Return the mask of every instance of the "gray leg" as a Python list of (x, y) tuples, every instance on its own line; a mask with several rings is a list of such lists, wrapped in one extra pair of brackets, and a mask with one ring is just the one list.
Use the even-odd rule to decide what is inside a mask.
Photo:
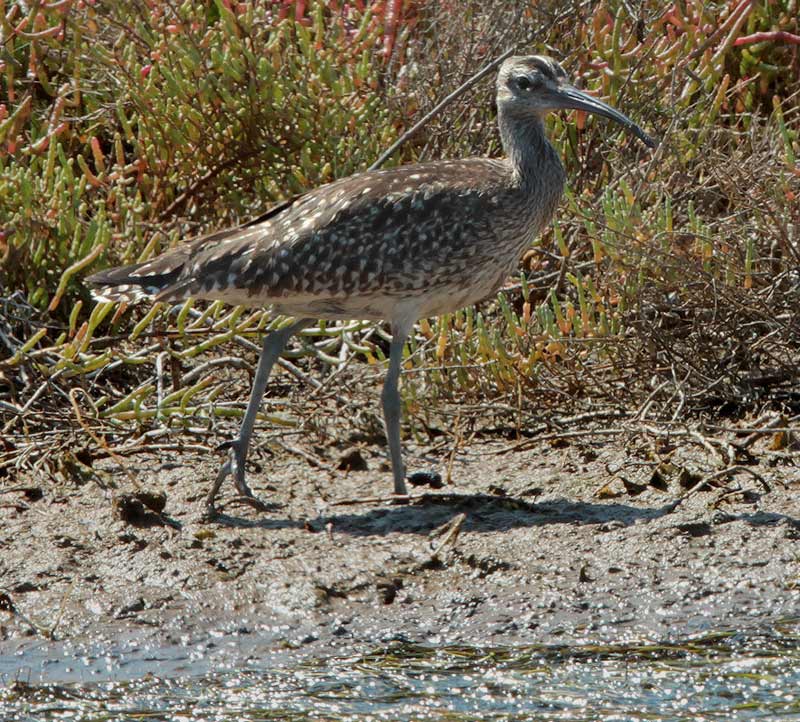
[(288, 326), (270, 333), (265, 337), (248, 404), (238, 435), (227, 445), (230, 449), (229, 459), (223, 464), (208, 495), (206, 502), (206, 513), (210, 518), (215, 515), (214, 501), (225, 478), (232, 473), (237, 490), (242, 496), (254, 499), (253, 494), (245, 480), (245, 464), (249, 445), (257, 415), (271, 370), (291, 336), (313, 323), (313, 319), (301, 319)]
[(387, 437), (390, 453), (394, 482), (394, 493), (400, 495), (406, 495), (407, 491), (405, 483), (405, 469), (402, 459), (400, 429), (401, 401), (398, 388), (398, 384), (401, 367), (403, 347), (410, 331), (411, 324), (392, 324), (392, 332), (393, 336), (390, 348), (390, 356), (389, 365), (382, 393), (382, 400)]

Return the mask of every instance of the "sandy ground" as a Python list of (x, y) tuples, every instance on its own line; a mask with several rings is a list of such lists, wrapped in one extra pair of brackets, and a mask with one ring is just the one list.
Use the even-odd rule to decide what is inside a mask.
[[(353, 644), (368, 647), (395, 641), (471, 645), (607, 643), (680, 639), (721, 629), (752, 629), (800, 617), (800, 475), (791, 456), (757, 455), (749, 467), (769, 484), (770, 492), (750, 473), (735, 472), (726, 478), (729, 490), (708, 487), (674, 507), (687, 485), (687, 470), (702, 475), (717, 471), (720, 463), (692, 449), (672, 451), (672, 465), (656, 475), (643, 447), (590, 435), (565, 442), (530, 441), (524, 449), (509, 451), (515, 442), (478, 440), (455, 454), (451, 484), (440, 490), (413, 490), (421, 497), (408, 504), (393, 504), (388, 494), (391, 484), (381, 448), (363, 445), (355, 458), (366, 470), (335, 471), (342, 453), (306, 447), (304, 451), (329, 469), (321, 469), (304, 456), (273, 448), (256, 451), (248, 478), (258, 494), (276, 505), (267, 513), (226, 502), (217, 523), (202, 522), (203, 499), (220, 456), (173, 452), (93, 461), (94, 473), (65, 475), (59, 484), (33, 477), (5, 482), (0, 499), (0, 606), (17, 611), (0, 615), (0, 654), (24, 654), (27, 645), (43, 644), (43, 629), (62, 640), (133, 634), (152, 639), (200, 638), (213, 629), (260, 635), (269, 645), (327, 656)], [(164, 514), (133, 508), (123, 493), (165, 494)], [(439, 468), (446, 470), (449, 449), (438, 456)], [(412, 446), (412, 460), (432, 453)], [(225, 484), (222, 502), (231, 501), (232, 485)]]

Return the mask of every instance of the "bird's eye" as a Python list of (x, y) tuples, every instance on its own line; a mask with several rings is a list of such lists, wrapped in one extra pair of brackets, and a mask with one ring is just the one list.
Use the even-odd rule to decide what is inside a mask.
[(520, 76), (516, 79), (516, 83), (519, 89), (525, 91), (532, 89), (534, 87), (534, 83), (526, 76)]

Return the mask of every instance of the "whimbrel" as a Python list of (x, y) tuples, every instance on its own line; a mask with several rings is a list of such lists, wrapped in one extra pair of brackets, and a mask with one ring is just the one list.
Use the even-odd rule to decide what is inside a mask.
[(323, 186), (245, 226), (213, 233), (145, 262), (103, 271), (86, 279), (97, 287), (95, 297), (104, 300), (135, 300), (143, 296), (174, 303), (191, 297), (252, 306), (271, 305), (275, 313), (295, 317), (292, 323), (266, 336), (245, 415), (206, 501), (207, 513), (213, 516), (215, 499), (224, 479), (231, 474), (240, 495), (255, 499), (245, 480), (245, 463), (254, 425), (270, 371), (291, 336), (318, 319), (389, 320), (392, 336), (388, 369), (381, 397), (396, 495), (406, 494), (405, 473), (401, 450), (399, 378), (403, 346), (416, 320), (452, 312), (492, 295), (516, 268), (520, 255), (549, 222), (562, 194), (566, 175), (557, 154), (545, 136), (543, 118), (550, 110), (577, 109), (614, 119), (651, 148), (656, 143), (625, 115), (571, 85), (560, 64), (543, 55), (508, 58), (500, 68), (496, 82), (497, 118), (505, 159), (474, 158), (423, 163), (357, 174)]

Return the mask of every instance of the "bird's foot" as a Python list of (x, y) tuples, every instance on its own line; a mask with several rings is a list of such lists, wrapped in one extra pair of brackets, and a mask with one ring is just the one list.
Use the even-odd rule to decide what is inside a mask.
[(214, 503), (209, 503), (207, 502), (205, 506), (204, 510), (200, 518), (200, 523), (211, 523), (217, 520), (219, 516), (219, 512)]
[(279, 504), (264, 501), (252, 493), (248, 494), (240, 494), (224, 501), (218, 507), (214, 500), (207, 499), (205, 509), (201, 519), (204, 522), (212, 522), (218, 520), (221, 508), (230, 505), (241, 505), (248, 506), (259, 512), (264, 513), (274, 511), (280, 508)]
[(259, 512), (265, 512), (274, 511), (280, 507), (280, 505), (273, 502), (266, 502), (251, 493), (252, 494), (241, 494), (232, 498), (229, 503), (249, 506)]
[(278, 506), (260, 500), (253, 492), (245, 480), (246, 447), (238, 437), (218, 445), (218, 450), (229, 450), (229, 458), (221, 467), (206, 500), (206, 505), (203, 520), (212, 521), (216, 519), (219, 513), (215, 503), (216, 498), (222, 484), (229, 475), (233, 476), (233, 480), (238, 493), (231, 501), (232, 503), (245, 504), (259, 511), (263, 512), (274, 510)]
[(245, 497), (255, 498), (254, 494), (245, 480), (245, 467), (247, 446), (239, 437), (218, 444), (217, 450), (222, 451), (229, 450), (229, 459), (221, 468), (214, 487), (215, 494), (225, 477), (232, 475), (235, 486), (240, 496)]
[(437, 472), (430, 470), (418, 471), (408, 475), (408, 482), (413, 486), (428, 486), (434, 489), (439, 489), (444, 486), (441, 475)]

